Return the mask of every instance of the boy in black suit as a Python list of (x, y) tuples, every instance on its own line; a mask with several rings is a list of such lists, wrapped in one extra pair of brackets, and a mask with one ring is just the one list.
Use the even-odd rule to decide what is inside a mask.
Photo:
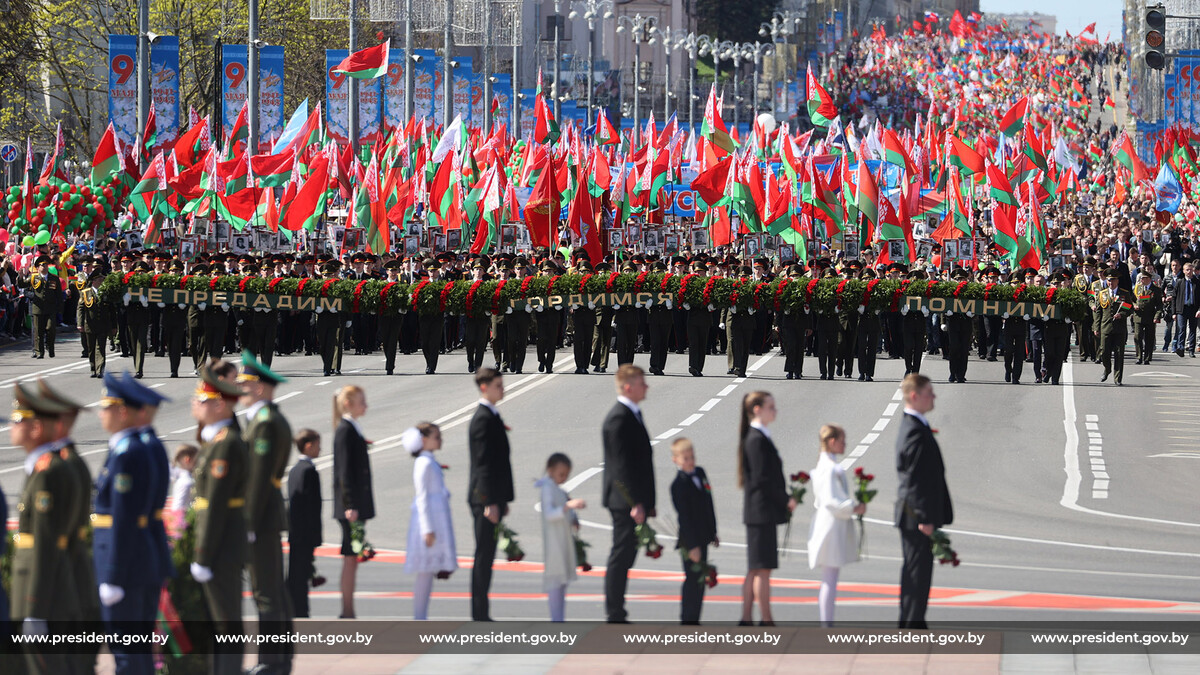
[(671, 486), (672, 501), (678, 516), (679, 525), (677, 547), (687, 553), (682, 556), (685, 575), (681, 593), (681, 624), (698, 626), (706, 584), (701, 575), (706, 568), (708, 543), (719, 546), (719, 539), (716, 534), (716, 519), (710, 487), (704, 469), (695, 465), (694, 448), (692, 442), (685, 438), (677, 438), (671, 445), (672, 460), (679, 470)]
[(302, 429), (295, 439), (297, 449), (301, 456), (289, 472), (288, 481), (289, 564), (286, 582), (295, 618), (309, 618), (308, 587), (314, 573), (314, 550), (322, 542), (322, 499), (319, 475), (312, 461), (320, 454), (320, 435), (312, 429)]

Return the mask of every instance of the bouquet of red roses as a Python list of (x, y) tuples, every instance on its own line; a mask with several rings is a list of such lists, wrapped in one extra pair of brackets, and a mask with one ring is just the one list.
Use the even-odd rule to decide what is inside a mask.
[[(807, 490), (805, 486), (810, 480), (810, 475), (804, 471), (800, 471), (790, 475), (789, 493), (789, 497), (796, 502), (797, 507), (801, 504), (804, 496)], [(791, 528), (793, 511), (788, 518), (783, 545), (783, 555), (786, 557)]]
[(517, 534), (501, 522), (496, 524), (495, 533), (497, 541), (497, 547), (505, 553), (507, 561), (514, 562), (522, 560), (525, 555), (516, 539)]
[(714, 588), (718, 583), (716, 566), (703, 561), (691, 562), (688, 556), (688, 550), (684, 548), (677, 549), (685, 563), (690, 562), (690, 568), (692, 572), (699, 573), (698, 583), (702, 584), (710, 588)]
[(325, 584), (327, 580), (325, 576), (322, 575), (314, 568), (313, 572), (310, 578), (310, 583), (313, 588), (317, 588)]
[(584, 541), (578, 536), (574, 536), (574, 540), (576, 563), (583, 573), (589, 572), (593, 569), (592, 565), (587, 561), (586, 548), (590, 547), (590, 544)]
[(655, 530), (645, 521), (635, 527), (635, 534), (638, 543), (638, 547), (644, 549), (645, 555), (650, 558), (655, 559), (659, 558), (662, 554), (663, 547), (657, 542)]
[(357, 557), (359, 562), (366, 562), (372, 559), (376, 556), (376, 552), (372, 545), (365, 538), (365, 523), (360, 520), (351, 523), (351, 548)]
[[(875, 479), (874, 475), (866, 473), (861, 466), (855, 469), (854, 474), (857, 487), (854, 494), (857, 501), (862, 504), (866, 504), (872, 501), (877, 494), (877, 490), (868, 488), (870, 484)], [(859, 514), (855, 516), (858, 523), (860, 532), (859, 547), (859, 555), (862, 556), (865, 549), (865, 528), (863, 519), (863, 515)]]
[(942, 565), (947, 564), (957, 567), (961, 562), (956, 552), (951, 546), (951, 542), (947, 535), (940, 529), (935, 529), (931, 537), (931, 547), (934, 558)]

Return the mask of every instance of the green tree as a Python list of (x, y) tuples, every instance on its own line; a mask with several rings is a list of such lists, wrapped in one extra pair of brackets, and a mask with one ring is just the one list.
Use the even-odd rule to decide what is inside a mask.
[(762, 23), (769, 22), (778, 5), (778, 0), (740, 0), (733, 2), (726, 0), (696, 0), (695, 9), (699, 32), (724, 40), (731, 40), (735, 42), (751, 42), (762, 39), (758, 32)]

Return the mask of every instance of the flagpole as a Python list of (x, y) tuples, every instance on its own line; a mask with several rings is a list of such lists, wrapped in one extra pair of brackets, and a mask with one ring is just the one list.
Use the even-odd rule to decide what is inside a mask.
[[(354, 156), (358, 158), (359, 122), (359, 86), (358, 79), (354, 77), (347, 77), (346, 82), (348, 86), (348, 143)], [(349, 4), (348, 35), (348, 50), (351, 54), (358, 50), (358, 30), (357, 26), (358, 12), (358, 0), (350, 0)], [(258, 77), (256, 73), (251, 76), (252, 81)]]
[(259, 133), (259, 90), (260, 86), (259, 75), (259, 13), (258, 0), (248, 0), (248, 54), (246, 79), (247, 83), (248, 121), (248, 136), (247, 147), (250, 155), (257, 154)]

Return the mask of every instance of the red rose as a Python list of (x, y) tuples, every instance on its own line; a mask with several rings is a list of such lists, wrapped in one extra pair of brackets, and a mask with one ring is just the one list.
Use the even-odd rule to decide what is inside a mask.
[(856, 468), (854, 472), (855, 476), (859, 477), (860, 478), (863, 476), (864, 472), (863, 468), (861, 466)]
[(585, 573), (592, 571), (593, 567), (590, 563), (584, 563), (581, 567), (581, 571)]

